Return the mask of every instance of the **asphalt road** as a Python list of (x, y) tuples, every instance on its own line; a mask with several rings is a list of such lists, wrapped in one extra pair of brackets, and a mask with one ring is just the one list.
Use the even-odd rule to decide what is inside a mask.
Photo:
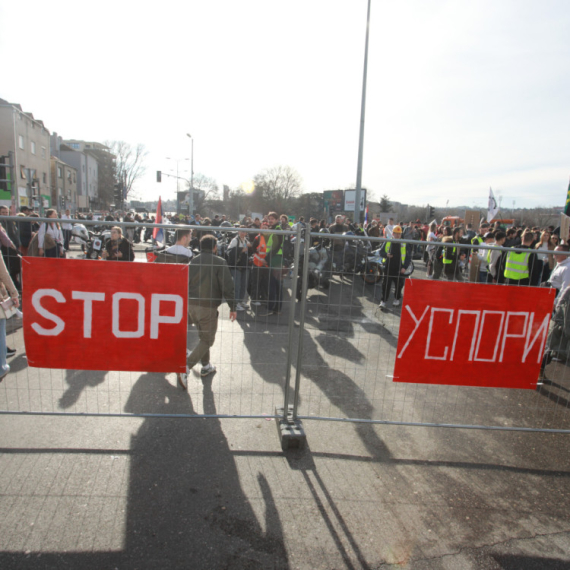
[[(299, 308), (290, 349), (287, 305), (280, 317), (261, 318), (254, 309), (240, 314), (236, 323), (228, 323), (226, 309), (221, 311), (220, 330), (211, 356), (219, 371), (205, 380), (193, 373), (187, 393), (178, 388), (173, 374), (64, 371), (29, 368), (25, 359), (21, 327), (11, 322), (9, 340), (18, 350), (11, 373), (0, 386), (0, 408), (62, 412), (91, 412), (260, 415), (268, 418), (163, 418), (0, 415), (0, 568), (41, 568), (279, 568), (550, 569), (570, 567), (570, 471), (567, 435), (338, 422), (315, 419), (344, 417), (422, 422), (448, 420), (504, 425), (546, 423), (555, 427), (567, 425), (569, 387), (566, 365), (554, 363), (548, 371), (553, 380), (539, 392), (472, 389), (465, 392), (447, 387), (394, 386), (390, 378), (400, 309), (378, 310), (379, 293), (358, 279), (336, 277), (329, 292), (310, 290), (305, 314), (306, 326), (301, 339), (303, 358), (297, 363)], [(282, 452), (272, 412), (283, 403), (283, 385), (288, 355), (292, 360), (292, 382), (299, 369), (301, 385), (299, 409), (307, 435), (306, 450)], [(421, 261), (414, 277), (421, 276)]]

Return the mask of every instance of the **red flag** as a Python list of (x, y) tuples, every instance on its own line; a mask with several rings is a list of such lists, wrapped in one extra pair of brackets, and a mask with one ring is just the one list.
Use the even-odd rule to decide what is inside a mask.
[[(154, 240), (162, 243), (164, 240), (164, 235), (163, 228), (159, 228), (155, 227), (153, 230), (153, 238)], [(155, 223), (159, 224), (162, 223), (162, 209), (161, 198), (159, 195), (159, 200), (158, 202)]]

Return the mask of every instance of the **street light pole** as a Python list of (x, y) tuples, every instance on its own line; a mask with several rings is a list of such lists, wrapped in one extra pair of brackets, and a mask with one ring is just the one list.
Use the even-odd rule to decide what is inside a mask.
[(369, 33), (370, 12), (371, 0), (368, 0), (367, 21), (366, 29), (365, 52), (363, 78), (360, 127), (358, 156), (357, 175), (355, 196), (354, 217), (354, 224), (360, 224), (360, 205), (361, 195), (362, 173), (363, 151), (364, 135), (365, 113), (366, 95), (367, 73), (368, 55)]
[(174, 160), (176, 163), (176, 174), (177, 186), (176, 197), (177, 209), (177, 213), (179, 213), (180, 208), (179, 195), (180, 197), (179, 186), (179, 179), (180, 181), (179, 172), (179, 163), (184, 160), (190, 160), (187, 158), (181, 159), (177, 159), (169, 157), (166, 157), (167, 160)]
[(194, 206), (193, 197), (194, 199), (193, 190), (193, 146), (194, 140), (191, 134), (187, 133), (187, 137), (189, 137), (191, 141), (191, 173), (190, 184), (189, 201), (188, 199), (189, 207), (189, 215), (192, 216), (193, 214)]

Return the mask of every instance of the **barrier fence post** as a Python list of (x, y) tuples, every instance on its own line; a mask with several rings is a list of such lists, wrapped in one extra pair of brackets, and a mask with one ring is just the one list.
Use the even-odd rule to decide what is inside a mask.
[[(287, 357), (286, 374), (284, 390), (284, 403), (283, 408), (276, 408), (277, 427), (282, 449), (302, 449), (306, 442), (306, 436), (301, 422), (294, 417), (293, 410), (293, 405), (289, 403), (290, 399), (290, 386), (292, 359), (293, 337), (295, 325), (296, 294), (299, 275), (299, 261), (303, 227), (298, 223), (297, 228), (294, 258), (294, 270), (291, 285), (291, 295), (288, 325), (289, 329), (287, 351)], [(303, 267), (303, 291), (306, 292), (306, 285), (308, 261), (307, 249), (306, 245), (309, 241), (305, 234), (305, 255)], [(303, 313), (304, 303), (304, 296), (301, 306), (301, 319)], [(302, 328), (298, 334), (302, 337)], [(296, 392), (293, 399), (297, 400)]]

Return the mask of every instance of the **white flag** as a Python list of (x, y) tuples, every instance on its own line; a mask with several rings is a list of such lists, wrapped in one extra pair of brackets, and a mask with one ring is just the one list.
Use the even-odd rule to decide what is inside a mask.
[(497, 213), (499, 209), (498, 207), (491, 188), (490, 187), (490, 192), (489, 196), (488, 205), (487, 222), (491, 222)]

